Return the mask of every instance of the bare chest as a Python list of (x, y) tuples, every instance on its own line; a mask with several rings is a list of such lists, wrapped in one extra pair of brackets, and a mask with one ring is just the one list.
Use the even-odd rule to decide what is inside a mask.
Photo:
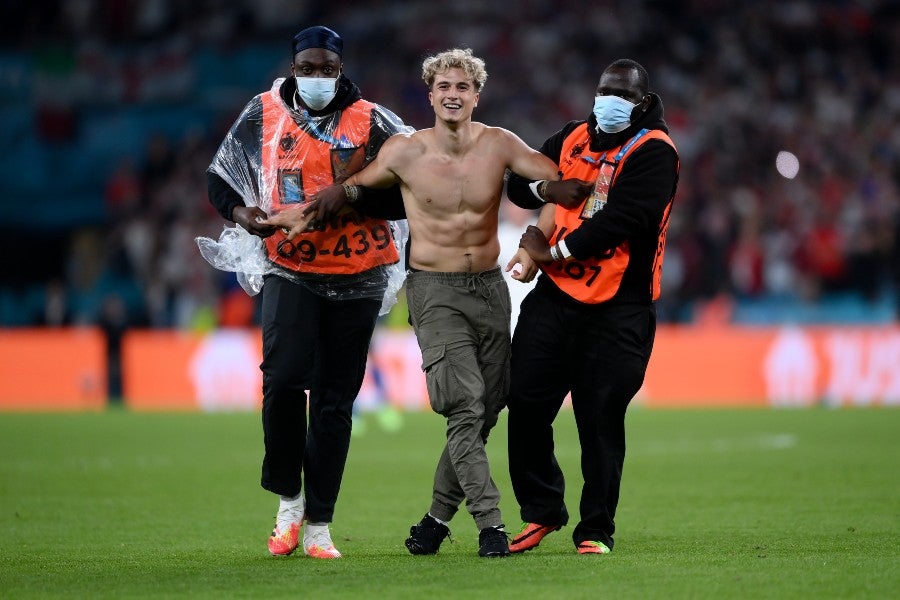
[(482, 211), (496, 203), (502, 190), (505, 165), (501, 158), (492, 156), (487, 152), (473, 152), (457, 157), (450, 157), (425, 154), (412, 164), (407, 176), (402, 178), (407, 185), (408, 190), (423, 209), (435, 208), (440, 210), (461, 211), (473, 210)]

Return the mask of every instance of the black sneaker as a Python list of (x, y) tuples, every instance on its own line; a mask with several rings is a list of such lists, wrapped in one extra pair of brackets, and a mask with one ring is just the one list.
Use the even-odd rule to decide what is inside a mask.
[(484, 557), (505, 557), (510, 555), (507, 534), (504, 529), (503, 525), (493, 527), (489, 527), (481, 530), (479, 536), (479, 556)]
[(405, 544), (411, 554), (418, 555), (436, 554), (440, 546), (444, 539), (450, 536), (450, 531), (448, 527), (427, 514), (426, 514), (418, 524), (412, 526), (410, 530), (410, 536), (405, 540)]

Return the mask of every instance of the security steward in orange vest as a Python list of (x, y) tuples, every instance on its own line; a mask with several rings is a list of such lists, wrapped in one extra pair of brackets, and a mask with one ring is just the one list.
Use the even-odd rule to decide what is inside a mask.
[(399, 186), (384, 190), (361, 189), (354, 208), (290, 241), (281, 230), (258, 223), (268, 214), (306, 201), (321, 189), (341, 182), (373, 159), (387, 137), (406, 128), (390, 110), (362, 99), (359, 88), (343, 73), (341, 37), (329, 28), (318, 26), (305, 29), (293, 37), (291, 77), (276, 80), (271, 90), (252, 98), (230, 130), (207, 172), (209, 199), (221, 215), (265, 240), (265, 253), (274, 266), (264, 278), (261, 301), (263, 397), (262, 412), (265, 452), (262, 469), (261, 487), (281, 496), (275, 527), (267, 543), (273, 556), (293, 553), (303, 526), (303, 551), (314, 558), (340, 558), (329, 531), (349, 448), (352, 407), (363, 381), (369, 345), (388, 282), (387, 267), (399, 259), (387, 221), (360, 213), (394, 219), (404, 218)]
[[(582, 489), (579, 521), (571, 536), (579, 554), (602, 554), (612, 551), (615, 515), (625, 454), (625, 411), (642, 384), (654, 341), (656, 318), (654, 302), (658, 297), (667, 226), (679, 176), (679, 157), (668, 133), (660, 97), (650, 92), (647, 71), (633, 60), (623, 59), (613, 62), (601, 75), (592, 114), (587, 120), (570, 122), (546, 141), (539, 150), (558, 163), (563, 178), (576, 178), (590, 186), (590, 195), (575, 209), (545, 207), (537, 227), (530, 226), (520, 242), (542, 269), (535, 289), (524, 299), (512, 343), (511, 388), (508, 406), (510, 476), (525, 526), (509, 546), (513, 553), (535, 548), (543, 537), (569, 523), (564, 499), (564, 475), (555, 457), (552, 425), (568, 393), (571, 398), (581, 449)], [(507, 186), (510, 198), (552, 198), (578, 182), (530, 182), (514, 175)]]

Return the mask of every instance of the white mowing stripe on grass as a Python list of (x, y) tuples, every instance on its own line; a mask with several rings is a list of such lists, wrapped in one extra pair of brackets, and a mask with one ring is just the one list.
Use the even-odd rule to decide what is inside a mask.
[(81, 472), (104, 472), (127, 468), (149, 469), (170, 468), (176, 463), (172, 458), (158, 455), (140, 455), (132, 457), (97, 456), (93, 457), (68, 457), (61, 460), (52, 459), (44, 460), (29, 458), (15, 459), (4, 464), (4, 468), (21, 472), (28, 472), (38, 469), (48, 469), (67, 470)]
[(756, 450), (770, 450), (774, 451), (790, 449), (798, 445), (797, 435), (788, 433), (779, 433), (740, 437), (716, 438), (705, 440), (686, 439), (656, 440), (628, 443), (628, 454), (669, 454), (673, 453), (690, 454), (699, 454), (711, 452), (723, 453), (728, 452)]

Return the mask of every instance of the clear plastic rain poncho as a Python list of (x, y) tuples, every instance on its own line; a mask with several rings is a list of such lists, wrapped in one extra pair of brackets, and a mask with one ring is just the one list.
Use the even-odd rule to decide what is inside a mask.
[[(408, 133), (414, 131), (386, 108), (361, 101), (328, 115), (313, 117), (301, 107), (297, 110), (284, 104), (279, 92), (284, 79), (279, 77), (268, 92), (260, 95), (247, 105), (224, 139), (209, 168), (239, 193), (247, 206), (257, 206), (268, 214), (308, 201), (320, 189), (341, 182), (375, 157), (369, 142), (370, 132), (385, 139), (395, 133)], [(308, 241), (303, 233), (293, 240), (296, 268), (286, 268), (269, 257), (275, 243), (289, 243), (280, 231), (266, 241), (237, 226), (225, 227), (218, 240), (204, 237), (195, 238), (202, 255), (214, 268), (235, 273), (240, 284), (251, 297), (261, 291), (264, 275), (275, 274), (305, 286), (315, 293), (332, 299), (383, 298), (380, 315), (386, 314), (396, 302), (398, 292), (405, 278), (405, 244), (408, 237), (408, 226), (405, 220), (387, 221), (391, 239), (381, 220), (358, 217), (341, 219), (343, 229), (330, 233), (338, 242), (324, 244), (323, 231), (311, 232)], [(400, 261), (355, 272), (323, 273), (320, 264), (337, 261), (343, 256), (349, 261), (364, 260), (369, 253), (393, 243)], [(371, 119), (351, 118), (353, 111), (364, 111), (371, 106)], [(311, 143), (297, 143), (298, 137), (306, 135), (315, 140)]]

